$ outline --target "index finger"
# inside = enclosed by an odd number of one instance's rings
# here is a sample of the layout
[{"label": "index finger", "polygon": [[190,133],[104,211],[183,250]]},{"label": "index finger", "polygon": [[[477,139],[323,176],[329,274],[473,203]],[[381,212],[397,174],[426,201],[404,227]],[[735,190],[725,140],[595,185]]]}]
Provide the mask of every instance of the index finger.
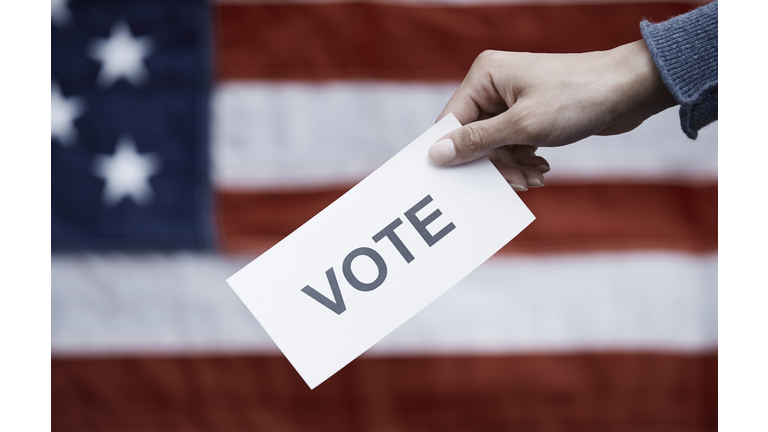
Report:
[{"label": "index finger", "polygon": [[454,93],[438,117],[436,122],[440,120],[450,113],[453,113],[459,122],[464,125],[472,122],[478,120],[481,112],[480,106],[470,97],[465,80]]}]

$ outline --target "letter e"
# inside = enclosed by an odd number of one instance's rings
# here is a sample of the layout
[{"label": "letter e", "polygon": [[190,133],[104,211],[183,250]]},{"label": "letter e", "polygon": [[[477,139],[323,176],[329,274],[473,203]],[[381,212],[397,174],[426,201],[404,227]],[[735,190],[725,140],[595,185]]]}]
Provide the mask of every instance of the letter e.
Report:
[{"label": "letter e", "polygon": [[437,209],[421,221],[415,214],[432,201],[432,197],[428,195],[406,212],[405,211],[405,216],[429,246],[431,247],[435,244],[456,227],[452,222],[450,223],[434,235],[433,235],[427,230],[427,226],[440,216],[442,215],[441,211]]}]

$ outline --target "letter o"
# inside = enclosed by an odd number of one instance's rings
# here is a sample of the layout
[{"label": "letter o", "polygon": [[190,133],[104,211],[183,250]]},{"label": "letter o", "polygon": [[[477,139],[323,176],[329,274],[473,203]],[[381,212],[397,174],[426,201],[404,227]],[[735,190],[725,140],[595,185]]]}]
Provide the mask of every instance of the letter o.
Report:
[{"label": "letter o", "polygon": [[[371,291],[379,287],[385,281],[387,274],[387,267],[381,255],[371,248],[361,247],[354,250],[347,255],[343,262],[343,274],[350,285],[354,288],[360,291]],[[353,273],[351,267],[353,260],[362,255],[368,256],[376,265],[378,270],[378,276],[373,282],[367,283],[361,282]]]}]

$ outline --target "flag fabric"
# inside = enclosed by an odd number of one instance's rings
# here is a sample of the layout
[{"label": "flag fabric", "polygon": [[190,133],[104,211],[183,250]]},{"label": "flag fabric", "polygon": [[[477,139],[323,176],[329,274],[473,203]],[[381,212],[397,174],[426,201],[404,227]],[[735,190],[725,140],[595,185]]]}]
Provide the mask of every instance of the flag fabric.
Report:
[{"label": "flag fabric", "polygon": [[52,1],[51,141],[52,429],[61,431],[300,430],[708,431],[717,429],[717,123],[704,128],[695,142],[687,139],[680,129],[676,107],[658,114],[630,133],[612,137],[592,137],[571,146],[538,150],[552,165],[545,187],[518,193],[537,218],[526,230],[450,291],[317,388],[310,391],[224,280],[309,219],[431,126],[479,53],[486,49],[562,53],[603,50],[640,39],[640,20],[660,21],[693,9],[701,2],[400,0],[379,2],[142,0],[126,1]]},{"label": "flag fabric", "polygon": [[60,25],[52,24],[52,204],[54,209],[51,224],[53,249],[165,249],[210,247],[212,239],[208,169],[208,149],[209,101],[211,77],[208,16],[206,4],[190,2],[144,2],[124,1],[105,6],[98,3],[60,3]]}]

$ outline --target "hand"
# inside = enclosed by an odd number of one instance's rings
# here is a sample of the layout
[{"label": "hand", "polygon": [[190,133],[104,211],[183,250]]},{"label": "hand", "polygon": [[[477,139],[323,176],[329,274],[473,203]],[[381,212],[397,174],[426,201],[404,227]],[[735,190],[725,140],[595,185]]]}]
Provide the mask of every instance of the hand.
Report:
[{"label": "hand", "polygon": [[[449,101],[438,119],[452,112],[464,126],[446,135],[429,149],[429,157],[435,164],[454,165],[470,161],[486,155],[496,162],[497,167],[506,166],[502,173],[515,189],[524,190],[525,186],[537,186],[537,180],[543,184],[542,170],[533,167],[550,165],[532,153],[539,146],[560,146],[572,143],[592,135],[609,135],[627,132],[637,127],[647,118],[677,103],[664,85],[644,41],[640,40],[607,51],[576,54],[541,54],[487,51],[478,56],[462,83]],[[514,150],[525,144],[531,150]],[[504,156],[505,152],[513,156],[514,161]]]},{"label": "hand", "polygon": [[500,146],[488,153],[488,158],[507,181],[515,191],[527,191],[528,187],[540,187],[544,186],[544,179],[543,174],[551,170],[549,164],[544,158],[535,155],[536,146],[518,145]]}]

